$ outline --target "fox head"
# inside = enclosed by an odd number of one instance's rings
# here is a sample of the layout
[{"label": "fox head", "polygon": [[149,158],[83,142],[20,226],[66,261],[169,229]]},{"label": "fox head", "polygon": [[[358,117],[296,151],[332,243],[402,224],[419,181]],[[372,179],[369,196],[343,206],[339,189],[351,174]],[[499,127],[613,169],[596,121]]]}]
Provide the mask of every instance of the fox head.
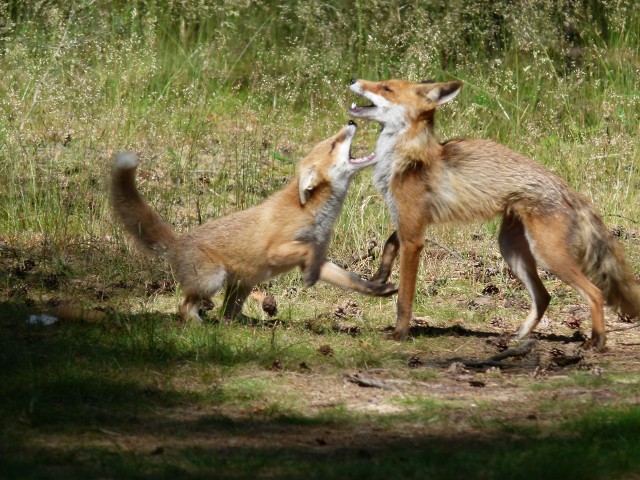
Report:
[{"label": "fox head", "polygon": [[372,103],[367,106],[357,106],[354,102],[349,110],[349,114],[355,117],[376,121],[386,128],[401,129],[419,119],[432,117],[436,107],[453,99],[459,92],[463,83],[459,81],[452,81],[439,83],[429,81],[416,83],[402,80],[390,80],[377,82],[353,79],[349,88],[356,94],[363,97]]},{"label": "fox head", "polygon": [[360,170],[376,162],[375,153],[361,158],[354,158],[351,154],[351,145],[357,129],[356,124],[350,120],[348,125],[343,128],[335,135],[317,144],[306,157],[301,160],[298,171],[298,186],[300,202],[303,206],[308,202],[316,190],[324,187],[329,189],[332,194],[344,197],[348,189],[352,177]]}]

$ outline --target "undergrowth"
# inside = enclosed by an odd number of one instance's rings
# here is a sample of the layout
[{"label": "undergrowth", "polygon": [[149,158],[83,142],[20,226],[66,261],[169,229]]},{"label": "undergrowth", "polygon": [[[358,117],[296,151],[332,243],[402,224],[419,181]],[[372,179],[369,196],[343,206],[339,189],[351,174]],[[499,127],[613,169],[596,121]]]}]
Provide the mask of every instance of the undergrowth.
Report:
[{"label": "undergrowth", "polygon": [[[415,310],[428,323],[427,334],[401,346],[384,340],[384,327],[394,322],[394,300],[360,298],[324,285],[304,290],[298,271],[259,286],[278,300],[278,316],[271,320],[250,300],[245,312],[262,319],[257,325],[219,325],[213,310],[206,325],[181,325],[174,316],[181,295],[166,264],[133,250],[112,217],[108,201],[108,178],[112,153],[127,149],[140,155],[139,187],[159,213],[181,233],[211,218],[255,205],[286,183],[305,151],[346,124],[350,78],[461,79],[465,85],[460,95],[437,114],[437,131],[442,139],[463,136],[494,139],[541,162],[590,199],[625,246],[631,265],[638,271],[640,251],[637,247],[639,211],[640,19],[635,0],[374,1],[369,2],[152,0],[7,0],[0,3],[0,340],[2,432],[0,450],[8,478],[53,477],[77,465],[77,476],[194,476],[223,469],[248,475],[339,477],[348,465],[349,477],[388,478],[394,474],[410,478],[420,472],[448,478],[534,478],[553,464],[556,478],[602,478],[637,471],[637,408],[626,403],[607,412],[576,402],[578,412],[564,421],[562,406],[553,427],[523,428],[523,418],[485,419],[487,407],[462,426],[456,416],[470,414],[456,403],[409,397],[403,405],[419,405],[417,411],[387,416],[371,448],[327,449],[314,458],[302,447],[251,448],[250,443],[222,454],[204,440],[196,446],[180,443],[194,432],[275,432],[277,437],[293,428],[313,428],[314,446],[327,447],[322,429],[346,426],[340,435],[376,424],[382,416],[350,412],[340,401],[329,402],[316,416],[304,414],[304,404],[279,376],[338,375],[349,369],[402,369],[417,352],[446,357],[487,350],[482,328],[515,328],[528,310],[525,292],[501,261],[494,240],[499,221],[429,228]],[[367,277],[378,263],[373,258],[392,229],[386,209],[365,171],[356,179],[335,229],[329,257],[349,270]],[[182,446],[160,454],[116,453],[105,443],[68,447],[77,432],[92,440],[114,429],[144,436],[170,431]],[[106,311],[106,322],[94,325],[26,326],[26,317],[69,303]],[[566,340],[578,323],[574,306],[582,301],[548,276],[554,298],[550,315]],[[391,425],[428,425],[453,427],[445,434],[382,439]],[[379,127],[361,123],[353,151],[358,157],[373,149]],[[618,388],[610,381],[596,381],[588,373],[568,378],[569,388]],[[178,410],[221,409],[202,423],[182,425]],[[552,403],[517,409],[525,417],[556,410]],[[413,376],[424,383],[441,381],[442,373],[424,369]],[[484,305],[469,301],[499,291]],[[476,427],[489,433],[462,438]],[[467,434],[456,438],[454,425]],[[624,392],[638,393],[634,382]]]}]

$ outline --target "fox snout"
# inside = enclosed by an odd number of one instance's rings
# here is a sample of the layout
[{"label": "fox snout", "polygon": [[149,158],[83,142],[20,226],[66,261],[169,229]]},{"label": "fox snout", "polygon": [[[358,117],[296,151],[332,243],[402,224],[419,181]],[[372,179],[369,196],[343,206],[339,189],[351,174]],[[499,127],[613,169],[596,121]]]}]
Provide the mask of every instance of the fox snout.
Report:
[{"label": "fox snout", "polygon": [[350,120],[347,125],[340,130],[337,135],[333,137],[332,146],[332,150],[338,145],[348,141],[350,145],[355,135],[357,130],[357,126],[354,122]]},{"label": "fox snout", "polygon": [[350,138],[350,139],[354,137],[357,131],[357,125],[354,121],[350,120],[349,121],[346,127],[345,126],[347,137]]},{"label": "fox snout", "polygon": [[351,91],[358,95],[363,95],[364,93],[364,88],[362,87],[361,82],[357,79],[353,79],[350,81],[350,85],[349,87]]}]

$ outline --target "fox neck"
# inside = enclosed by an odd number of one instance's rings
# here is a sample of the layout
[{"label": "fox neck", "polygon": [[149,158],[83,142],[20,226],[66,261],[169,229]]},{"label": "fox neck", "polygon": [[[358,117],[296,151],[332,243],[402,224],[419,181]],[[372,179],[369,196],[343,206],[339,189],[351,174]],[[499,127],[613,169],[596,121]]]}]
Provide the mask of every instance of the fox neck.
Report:
[{"label": "fox neck", "polygon": [[428,167],[440,158],[442,153],[442,148],[435,134],[433,124],[433,110],[429,117],[412,122],[406,132],[399,140],[396,145],[396,172],[400,172],[407,168],[415,166],[415,164],[422,164]]},{"label": "fox neck", "polygon": [[398,228],[398,214],[397,207],[390,188],[392,178],[409,168],[417,163],[428,165],[432,164],[441,154],[442,148],[435,135],[433,124],[433,110],[429,115],[425,115],[403,125],[399,128],[391,128],[383,127],[376,144],[376,154],[378,161],[374,167],[373,180],[374,184],[385,200],[393,222]]},{"label": "fox neck", "polygon": [[322,190],[326,189],[329,191],[316,191],[303,208],[307,210],[313,217],[313,222],[309,225],[301,229],[296,235],[295,240],[312,243],[325,249],[328,245],[331,238],[333,226],[342,209],[351,179],[347,181],[342,183],[336,188],[327,184],[321,187]]}]

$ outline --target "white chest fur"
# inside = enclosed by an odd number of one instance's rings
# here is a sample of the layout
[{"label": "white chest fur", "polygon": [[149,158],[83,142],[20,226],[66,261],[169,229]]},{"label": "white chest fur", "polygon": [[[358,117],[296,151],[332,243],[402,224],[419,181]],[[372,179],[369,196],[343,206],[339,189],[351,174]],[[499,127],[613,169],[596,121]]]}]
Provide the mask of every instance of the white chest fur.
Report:
[{"label": "white chest fur", "polygon": [[398,227],[398,215],[397,206],[390,189],[391,180],[394,172],[395,146],[397,137],[397,133],[387,132],[383,130],[378,139],[376,147],[376,156],[378,160],[374,167],[373,180],[377,189],[383,197],[387,205],[392,220],[396,228]]}]

